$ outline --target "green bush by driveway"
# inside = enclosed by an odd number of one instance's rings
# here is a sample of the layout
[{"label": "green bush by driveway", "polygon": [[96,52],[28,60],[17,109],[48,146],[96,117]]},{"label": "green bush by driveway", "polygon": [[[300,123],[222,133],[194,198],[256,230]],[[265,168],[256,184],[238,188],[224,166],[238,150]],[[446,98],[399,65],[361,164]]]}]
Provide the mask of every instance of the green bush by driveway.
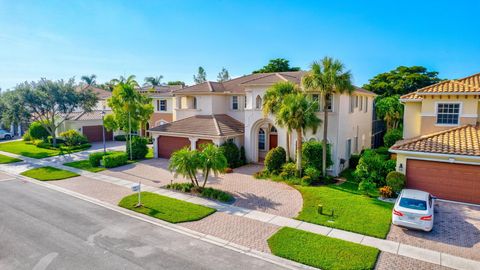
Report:
[{"label": "green bush by driveway", "polygon": [[0,164],[6,164],[10,163],[19,162],[23,160],[19,159],[3,155],[0,155]]},{"label": "green bush by driveway", "polygon": [[315,267],[326,270],[335,269],[374,269],[379,252],[376,248],[364,246],[359,244],[349,242],[292,228],[284,227],[268,239],[268,244],[273,254],[284,258]]},{"label": "green bush by driveway", "polygon": [[92,166],[89,160],[79,160],[81,161],[76,161],[62,164],[66,166],[67,166],[84,170],[96,173],[97,172],[99,172],[105,170],[106,168],[98,166]]},{"label": "green bush by driveway", "polygon": [[[334,185],[310,187],[300,186],[295,186],[301,193],[304,201],[302,210],[297,218],[304,221],[354,232],[380,238],[385,238],[389,231],[390,227],[393,204],[385,202],[359,194],[356,184],[350,182],[346,182],[340,186]],[[318,214],[318,205],[323,205],[325,215]],[[334,209],[334,218],[329,215]]]},{"label": "green bush by driveway", "polygon": [[48,166],[44,167],[41,167],[33,169],[31,169],[21,173],[21,175],[22,175],[33,178],[38,180],[45,181],[60,180],[78,176],[80,176],[77,174],[69,171],[63,170]]},{"label": "green bush by driveway", "polygon": [[199,220],[215,212],[216,210],[211,208],[171,198],[148,192],[142,192],[141,195],[142,199],[141,199],[143,206],[139,207],[135,207],[138,201],[138,195],[135,193],[124,198],[119,202],[119,206],[169,222],[176,223]]}]

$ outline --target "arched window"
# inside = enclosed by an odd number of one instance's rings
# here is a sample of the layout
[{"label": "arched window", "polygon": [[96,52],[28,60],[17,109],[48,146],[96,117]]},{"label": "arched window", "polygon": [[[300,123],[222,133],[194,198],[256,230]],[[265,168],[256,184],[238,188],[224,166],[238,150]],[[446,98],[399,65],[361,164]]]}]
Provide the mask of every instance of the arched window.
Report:
[{"label": "arched window", "polygon": [[261,128],[260,127],[258,134],[258,146],[259,150],[265,150],[265,131]]},{"label": "arched window", "polygon": [[261,109],[262,105],[262,99],[259,94],[258,96],[257,94],[256,101],[256,107],[254,108],[259,109]]},{"label": "arched window", "polygon": [[272,133],[277,133],[277,130],[275,126],[271,126],[270,131]]}]

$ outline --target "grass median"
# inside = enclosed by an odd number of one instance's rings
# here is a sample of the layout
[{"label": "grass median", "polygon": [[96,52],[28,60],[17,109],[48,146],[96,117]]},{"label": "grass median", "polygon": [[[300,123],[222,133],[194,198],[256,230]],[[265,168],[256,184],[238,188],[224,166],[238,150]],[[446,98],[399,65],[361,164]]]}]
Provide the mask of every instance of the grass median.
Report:
[{"label": "grass median", "polygon": [[374,269],[379,252],[378,249],[325,236],[287,227],[284,227],[268,239],[268,244],[273,254],[278,256],[304,264],[326,270],[337,269]]},{"label": "grass median", "polygon": [[138,196],[136,193],[123,198],[119,203],[119,206],[127,209],[172,223],[177,223],[200,220],[208,216],[216,211],[215,209],[187,202],[149,192],[141,192],[141,198],[142,206],[136,207],[138,200]]},{"label": "grass median", "polygon": [[3,155],[0,155],[0,164],[6,164],[18,162],[23,161],[20,159],[11,157]]},{"label": "grass median", "polygon": [[44,167],[41,167],[33,169],[31,169],[21,173],[21,175],[22,175],[43,181],[47,181],[60,180],[69,178],[79,176],[78,174],[68,171],[55,168],[53,167],[48,166]]},{"label": "grass median", "polygon": [[84,170],[95,173],[98,172],[106,170],[106,168],[104,167],[96,166],[92,166],[89,160],[79,160],[81,161],[76,161],[62,164],[66,166],[67,166]]}]

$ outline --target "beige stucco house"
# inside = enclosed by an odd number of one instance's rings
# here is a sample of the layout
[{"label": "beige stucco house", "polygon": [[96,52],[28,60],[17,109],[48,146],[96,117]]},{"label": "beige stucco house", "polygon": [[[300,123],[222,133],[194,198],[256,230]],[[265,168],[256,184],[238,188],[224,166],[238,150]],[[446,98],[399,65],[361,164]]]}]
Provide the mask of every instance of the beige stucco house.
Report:
[{"label": "beige stucco house", "polygon": [[397,170],[407,175],[407,186],[428,191],[437,196],[444,199],[474,203],[480,203],[480,130],[479,126],[480,116],[480,73],[462,79],[445,81],[420,89],[415,92],[403,96],[399,99],[404,105],[404,140],[396,143],[390,150],[397,155]]},{"label": "beige stucco house", "polygon": [[[301,78],[305,72],[287,72],[256,74],[247,75],[224,82],[206,82],[174,91],[173,122],[153,128],[149,130],[154,139],[154,152],[156,157],[169,158],[172,152],[184,146],[189,146],[194,149],[204,142],[211,142],[219,145],[228,140],[232,140],[239,146],[244,146],[247,158],[251,162],[261,162],[269,150],[277,146],[286,147],[286,131],[277,125],[273,116],[264,116],[262,112],[262,104],[263,96],[268,88],[276,82],[287,81],[300,84]],[[349,157],[353,153],[357,153],[366,148],[370,148],[371,141],[373,101],[375,94],[360,88],[356,88],[352,95],[346,94],[335,94],[327,101],[330,105],[328,135],[328,140],[332,147],[332,158],[335,164],[328,169],[331,174],[336,175],[348,166]],[[315,135],[309,130],[302,140],[322,140],[321,125]],[[291,153],[294,153],[295,135],[292,135]],[[318,116],[323,119],[323,113],[319,110]]]}]

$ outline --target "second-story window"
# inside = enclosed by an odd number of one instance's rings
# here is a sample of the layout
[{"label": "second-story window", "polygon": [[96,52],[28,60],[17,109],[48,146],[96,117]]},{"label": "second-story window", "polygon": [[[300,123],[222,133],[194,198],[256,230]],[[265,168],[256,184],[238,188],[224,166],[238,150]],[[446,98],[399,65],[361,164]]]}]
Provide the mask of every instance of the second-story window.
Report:
[{"label": "second-story window", "polygon": [[363,109],[363,96],[360,96],[360,103],[359,101],[360,111],[364,110]]},{"label": "second-story window", "polygon": [[258,95],[257,94],[256,100],[256,104],[255,108],[257,109],[261,109],[262,107],[262,98]]},{"label": "second-story window", "polygon": [[350,95],[350,105],[349,112],[352,113],[354,112],[354,96],[352,95]]},{"label": "second-story window", "polygon": [[460,105],[459,103],[441,103],[437,104],[437,124],[453,125],[457,125],[459,123]]},{"label": "second-story window", "polygon": [[238,110],[239,108],[238,100],[238,96],[232,96],[232,109],[234,110]]},{"label": "second-story window", "polygon": [[365,97],[365,113],[369,112],[368,111],[368,97]]},{"label": "second-story window", "polygon": [[193,108],[196,109],[197,109],[197,98],[195,97],[193,97]]},{"label": "second-story window", "polygon": [[165,100],[157,100],[157,111],[167,111],[167,101]]}]

